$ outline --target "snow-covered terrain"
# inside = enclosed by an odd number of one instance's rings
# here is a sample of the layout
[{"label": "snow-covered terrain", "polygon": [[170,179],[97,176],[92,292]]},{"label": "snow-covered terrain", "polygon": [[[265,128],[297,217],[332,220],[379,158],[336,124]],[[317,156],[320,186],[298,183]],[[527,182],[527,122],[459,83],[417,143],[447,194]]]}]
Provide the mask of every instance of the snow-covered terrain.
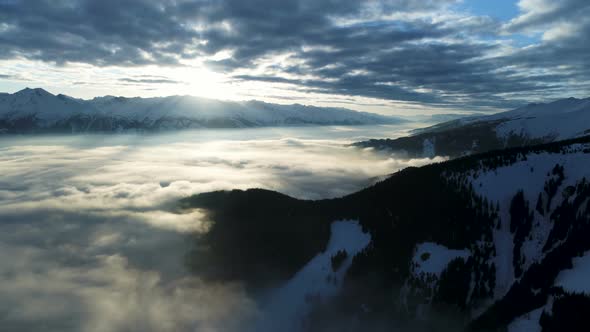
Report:
[{"label": "snow-covered terrain", "polygon": [[455,259],[461,258],[464,262],[471,254],[468,249],[460,250],[454,250],[433,242],[419,243],[414,250],[410,268],[410,275],[406,281],[401,291],[400,303],[407,310],[412,310],[409,309],[411,298],[417,295],[424,298],[425,302],[416,304],[415,312],[417,318],[421,318],[428,314],[429,308],[434,295],[437,291],[438,286],[441,275],[448,267],[449,263]]},{"label": "snow-covered terrain", "polygon": [[[300,331],[304,324],[306,316],[311,310],[314,303],[323,301],[337,294],[341,286],[344,275],[352,263],[352,258],[369,244],[371,238],[369,234],[363,232],[357,221],[337,221],[331,224],[331,236],[326,250],[315,257],[290,280],[283,286],[273,291],[264,305],[265,316],[255,330],[266,331]],[[347,256],[339,267],[334,270],[331,263],[331,258],[341,250],[347,251]]]},{"label": "snow-covered terrain", "polygon": [[[492,231],[492,241],[495,254],[490,261],[495,268],[495,286],[492,297],[495,301],[507,296],[509,291],[514,291],[515,285],[531,283],[531,279],[539,276],[526,275],[533,265],[553,269],[546,258],[550,255],[565,255],[557,260],[567,264],[567,249],[559,251],[566,246],[573,248],[584,245],[578,243],[579,239],[574,238],[575,229],[583,229],[579,222],[588,222],[588,197],[584,196],[584,189],[590,176],[590,144],[572,144],[561,150],[532,152],[520,156],[517,161],[502,166],[491,168],[482,167],[463,175],[476,195],[497,208],[497,225]],[[562,270],[555,279],[554,288],[567,294],[582,293],[590,294],[588,283],[590,279],[590,257],[587,253],[583,257],[572,259],[573,268]],[[553,301],[560,296],[549,295],[543,306],[515,319],[508,327],[509,331],[541,331],[540,321],[541,313],[551,314]],[[540,294],[548,290],[531,286],[530,294]],[[475,316],[492,302],[488,302],[484,307],[474,310]],[[571,217],[567,217],[570,209],[577,210]],[[524,209],[523,215],[517,212],[520,205]],[[573,217],[577,215],[580,220],[574,223]],[[518,203],[518,197],[522,197],[522,204]],[[570,227],[567,223],[573,223]]]},{"label": "snow-covered terrain", "polygon": [[532,311],[524,315],[519,317],[512,322],[508,327],[508,332],[541,332],[541,327],[539,323],[539,320],[544,308],[540,308]]},{"label": "snow-covered terrain", "polygon": [[413,272],[415,275],[426,274],[431,274],[437,277],[439,277],[451,260],[461,257],[461,258],[466,259],[470,254],[468,250],[455,250],[449,249],[444,246],[434,243],[426,242],[428,243],[421,243],[416,247],[414,256],[412,260],[413,266]]},{"label": "snow-covered terrain", "polygon": [[[442,288],[463,294],[471,319],[476,320],[487,313],[490,320],[497,321],[495,309],[507,315],[505,319],[509,331],[542,331],[541,316],[552,317],[554,302],[570,298],[572,294],[590,294],[590,256],[587,243],[590,219],[590,199],[588,181],[590,177],[590,144],[582,138],[581,143],[571,143],[558,148],[533,148],[526,152],[511,152],[509,158],[500,152],[478,159],[466,169],[461,167],[456,171],[445,171],[442,176],[457,185],[476,209],[481,230],[474,234],[469,247],[461,250],[451,250],[447,246],[432,242],[420,242],[416,244],[410,263],[409,274],[401,290],[400,305],[417,318],[422,319],[428,316]],[[459,291],[458,279],[471,283],[465,293]],[[450,263],[458,258],[462,260],[450,271]],[[459,227],[475,227],[468,221]],[[507,314],[511,309],[515,314],[511,317]],[[447,281],[441,277],[447,272]],[[454,240],[451,230],[449,240]]]},{"label": "snow-covered terrain", "polygon": [[106,132],[129,131],[153,131],[169,129],[202,128],[231,128],[306,125],[364,125],[397,123],[402,121],[396,118],[339,108],[330,108],[299,105],[286,105],[270,104],[257,101],[239,102],[220,101],[189,96],[176,96],[157,98],[130,98],[107,96],[86,100],[76,99],[63,95],[54,95],[42,89],[27,89],[15,93],[0,95],[0,133],[57,132]]},{"label": "snow-covered terrain", "polygon": [[585,145],[576,145],[571,147],[572,153],[564,154],[547,152],[527,155],[526,159],[505,167],[500,167],[494,170],[474,174],[471,178],[471,182],[477,194],[491,202],[499,202],[501,227],[494,230],[494,240],[497,255],[494,260],[496,268],[496,282],[495,299],[503,296],[517,279],[514,274],[513,262],[514,234],[510,230],[510,210],[513,197],[518,191],[522,191],[533,216],[532,227],[528,236],[522,244],[522,258],[521,267],[525,272],[534,262],[540,262],[545,255],[543,248],[546,243],[554,224],[551,219],[552,213],[561,201],[558,197],[552,201],[548,209],[542,214],[534,209],[540,194],[544,192],[544,187],[548,177],[547,174],[551,174],[556,165],[563,166],[565,176],[556,191],[560,194],[566,187],[574,186],[584,178],[590,179],[590,156],[583,152]]},{"label": "snow-covered terrain", "polygon": [[590,98],[583,99],[571,98],[567,98],[548,103],[534,103],[510,111],[502,112],[487,116],[472,116],[441,124],[419,132],[424,133],[440,130],[442,128],[453,128],[480,123],[488,123],[499,122],[496,128],[498,136],[505,139],[512,135],[521,136],[525,136],[529,138],[552,138],[558,140],[576,137],[583,135],[590,130]]},{"label": "snow-covered terrain", "polygon": [[578,137],[590,134],[590,98],[583,99],[569,98],[545,104],[532,104],[514,110],[486,116],[471,116],[456,120],[442,123],[431,127],[415,130],[412,136],[391,140],[373,140],[356,143],[357,146],[405,152],[412,156],[433,155],[458,157],[459,156],[518,146],[545,143]]},{"label": "snow-covered terrain", "polygon": [[573,259],[573,268],[571,269],[563,270],[558,276],[554,285],[561,287],[565,290],[570,292],[590,294],[590,252],[587,252],[584,256]]},{"label": "snow-covered terrain", "polygon": [[542,138],[547,138],[559,140],[581,136],[590,131],[590,98],[583,99],[569,98],[545,104],[532,104],[515,110],[477,119],[476,121],[485,121],[502,120],[502,123],[497,126],[496,131],[498,136],[506,139],[512,135],[541,139]]},{"label": "snow-covered terrain", "polygon": [[40,121],[40,125],[51,125],[61,120],[69,118],[76,115],[91,115],[98,110],[91,105],[82,103],[81,101],[62,95],[54,95],[42,89],[31,89],[27,88],[13,94],[6,94],[0,95],[0,119],[14,121],[28,117],[35,117]]},{"label": "snow-covered terrain", "polygon": [[[212,193],[216,196],[196,195],[185,200],[195,208],[211,209],[213,214],[227,206],[239,206],[247,210],[262,211],[251,227],[276,218],[277,213],[288,210],[290,215],[318,221],[301,237],[312,239],[311,234],[325,233],[322,243],[328,242],[327,226],[333,220],[353,219],[371,235],[369,244],[347,264],[347,259],[340,269],[348,268],[348,273],[333,270],[336,246],[330,245],[327,252],[310,260],[321,249],[317,248],[291,270],[300,272],[268,300],[269,307],[276,309],[272,316],[282,321],[296,317],[304,317],[313,303],[306,325],[324,327],[323,322],[360,326],[395,327],[399,321],[410,322],[411,330],[436,330],[441,321],[448,322],[445,331],[471,330],[476,331],[527,331],[570,320],[563,315],[585,300],[590,308],[590,297],[573,293],[587,291],[584,281],[589,279],[590,222],[590,137],[585,136],[567,141],[491,152],[400,171],[364,190],[337,199],[317,201],[301,201],[276,193],[255,190],[235,193]],[[278,265],[273,256],[267,257],[268,248],[262,248],[252,261]],[[223,221],[240,223],[244,211],[237,214]],[[257,247],[260,240],[245,238],[245,246]],[[281,211],[269,210],[269,202],[281,203]],[[294,236],[277,232],[281,244]],[[214,196],[216,204],[207,203]],[[288,311],[282,304],[288,302]],[[296,219],[287,224],[296,224]]]}]

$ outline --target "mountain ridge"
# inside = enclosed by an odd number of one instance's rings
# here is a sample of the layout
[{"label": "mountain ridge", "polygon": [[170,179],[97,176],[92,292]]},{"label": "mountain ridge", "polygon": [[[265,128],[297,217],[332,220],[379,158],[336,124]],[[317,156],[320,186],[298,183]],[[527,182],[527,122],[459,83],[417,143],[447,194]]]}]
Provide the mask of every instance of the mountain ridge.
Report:
[{"label": "mountain ridge", "polygon": [[273,104],[257,101],[236,102],[216,100],[190,96],[178,96],[143,98],[137,97],[131,98],[110,96],[98,97],[89,100],[77,99],[62,94],[54,95],[41,88],[27,88],[12,94],[0,94],[0,133],[34,133],[53,132],[66,133],[138,131],[143,132],[197,128],[232,128],[305,125],[359,125],[405,123],[405,119],[339,108],[307,106],[298,104],[287,105]]},{"label": "mountain ridge", "polygon": [[[204,234],[196,243],[207,246],[211,253],[222,253],[220,266],[233,266],[231,280],[259,280],[261,274],[268,281],[276,269],[283,274],[273,276],[284,279],[295,273],[302,263],[325,249],[330,224],[338,220],[356,220],[372,238],[365,250],[354,256],[342,284],[344,289],[335,297],[315,302],[311,316],[305,319],[309,331],[337,330],[339,326],[349,331],[365,331],[369,325],[376,330],[387,330],[397,326],[402,330],[483,331],[510,330],[516,321],[529,320],[541,328],[567,323],[558,311],[552,311],[552,303],[567,307],[574,303],[580,286],[557,282],[563,273],[584,274],[572,263],[577,256],[590,257],[590,244],[585,240],[590,234],[590,174],[587,164],[590,157],[590,136],[539,145],[492,151],[416,168],[407,168],[372,186],[344,197],[317,201],[297,200],[275,192],[259,190],[208,193],[185,198],[179,205],[184,209],[198,208],[207,210],[213,224],[213,239]],[[267,266],[260,275],[252,275],[250,266]],[[226,245],[232,246],[237,244],[242,248],[239,252],[223,250]],[[198,249],[198,258],[188,260],[193,263],[202,258],[204,251]],[[281,231],[266,232],[267,226]],[[291,229],[303,231],[291,236]],[[197,267],[198,274],[208,270]],[[526,317],[537,309],[539,314]],[[314,234],[312,242],[304,240]]]},{"label": "mountain ridge", "polygon": [[590,98],[580,99],[571,97],[548,103],[532,104],[509,111],[483,116],[472,116],[442,123],[429,127],[415,130],[413,135],[396,139],[377,139],[354,143],[358,147],[389,151],[404,154],[411,157],[432,157],[436,155],[453,157],[505,148],[544,143],[578,137],[590,133]]}]

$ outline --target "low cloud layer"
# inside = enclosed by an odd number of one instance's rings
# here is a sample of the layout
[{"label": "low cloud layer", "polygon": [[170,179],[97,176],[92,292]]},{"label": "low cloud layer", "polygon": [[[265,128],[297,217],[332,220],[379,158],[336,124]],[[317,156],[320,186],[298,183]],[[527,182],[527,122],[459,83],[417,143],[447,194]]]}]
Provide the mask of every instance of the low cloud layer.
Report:
[{"label": "low cloud layer", "polygon": [[[213,190],[258,187],[278,190],[302,198],[334,197],[359,189],[379,177],[406,166],[424,164],[430,160],[401,160],[347,147],[348,142],[366,137],[363,129],[333,127],[328,129],[284,129],[189,132],[167,135],[154,135],[18,137],[3,139],[0,143],[0,260],[0,319],[4,328],[21,331],[179,331],[240,331],[261,316],[257,302],[237,284],[205,283],[186,271],[183,260],[191,244],[193,233],[207,231],[208,221],[201,210],[179,215],[172,212],[177,199],[191,194]],[[395,127],[381,127],[382,135],[389,135]]]}]

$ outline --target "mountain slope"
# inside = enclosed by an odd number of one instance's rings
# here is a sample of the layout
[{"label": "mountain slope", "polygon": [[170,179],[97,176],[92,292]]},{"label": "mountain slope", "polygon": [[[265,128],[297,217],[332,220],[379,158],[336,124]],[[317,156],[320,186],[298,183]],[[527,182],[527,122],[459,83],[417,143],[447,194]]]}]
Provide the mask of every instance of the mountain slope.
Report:
[{"label": "mountain slope", "polygon": [[488,116],[478,117],[471,117],[447,122],[417,131],[415,135],[392,140],[373,140],[356,143],[355,146],[405,153],[412,157],[441,155],[453,157],[511,147],[545,143],[582,136],[590,132],[590,98],[584,99],[569,98],[546,104],[533,104],[517,109]]},{"label": "mountain slope", "polygon": [[42,89],[31,89],[27,88],[14,94],[0,94],[0,133],[61,132],[92,132],[149,131],[195,128],[231,128],[304,125],[361,125],[395,123],[403,121],[396,118],[338,108],[327,108],[298,105],[277,105],[254,101],[246,102],[226,102],[188,96],[175,96],[159,98],[146,98],[100,97],[89,100],[81,100],[62,95],[54,95]]},{"label": "mountain slope", "polygon": [[31,89],[27,88],[16,93],[0,95],[0,133],[21,132],[33,131],[39,128],[50,128],[61,129],[67,126],[66,122],[74,123],[83,122],[88,122],[95,114],[99,113],[97,109],[78,100],[62,95],[56,96],[42,89]]},{"label": "mountain slope", "polygon": [[[208,266],[232,266],[232,273],[218,273],[215,277],[249,281],[261,279],[252,275],[249,266],[264,266],[265,280],[287,280],[326,246],[329,225],[336,220],[356,220],[372,236],[369,245],[352,259],[340,293],[336,298],[316,301],[312,315],[306,318],[310,331],[323,331],[341,328],[348,331],[387,330],[397,327],[402,330],[495,330],[508,328],[518,332],[518,326],[533,326],[539,331],[563,323],[569,307],[590,299],[573,293],[588,288],[574,281],[588,278],[588,269],[583,265],[590,253],[590,163],[590,136],[537,146],[496,151],[418,168],[408,168],[369,188],[342,198],[318,201],[302,201],[264,190],[221,192],[193,196],[182,201],[183,208],[207,208],[213,221],[212,233],[196,241],[201,245],[206,244],[210,254],[222,253],[222,260],[207,260]],[[229,250],[237,243],[241,249],[237,252]],[[200,250],[197,260],[209,255]]]}]

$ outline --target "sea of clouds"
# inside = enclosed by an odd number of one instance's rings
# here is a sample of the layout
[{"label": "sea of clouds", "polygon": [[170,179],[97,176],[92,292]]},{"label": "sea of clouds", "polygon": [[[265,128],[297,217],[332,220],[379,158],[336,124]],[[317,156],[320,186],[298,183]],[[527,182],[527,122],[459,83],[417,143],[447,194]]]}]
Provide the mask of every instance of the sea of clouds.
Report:
[{"label": "sea of clouds", "polygon": [[384,176],[405,167],[422,165],[434,161],[427,159],[402,160],[391,155],[348,147],[348,143],[365,138],[401,135],[406,128],[380,126],[350,128],[346,127],[191,131],[173,134],[139,135],[39,136],[0,137],[0,322],[6,331],[82,331],[86,332],[141,331],[242,331],[262,316],[257,301],[238,284],[205,282],[187,272],[184,259],[196,233],[206,231],[208,224],[204,211],[191,211],[185,214],[174,214],[177,199],[197,193],[225,189],[268,188],[301,198],[314,199],[339,196],[358,190]]}]

